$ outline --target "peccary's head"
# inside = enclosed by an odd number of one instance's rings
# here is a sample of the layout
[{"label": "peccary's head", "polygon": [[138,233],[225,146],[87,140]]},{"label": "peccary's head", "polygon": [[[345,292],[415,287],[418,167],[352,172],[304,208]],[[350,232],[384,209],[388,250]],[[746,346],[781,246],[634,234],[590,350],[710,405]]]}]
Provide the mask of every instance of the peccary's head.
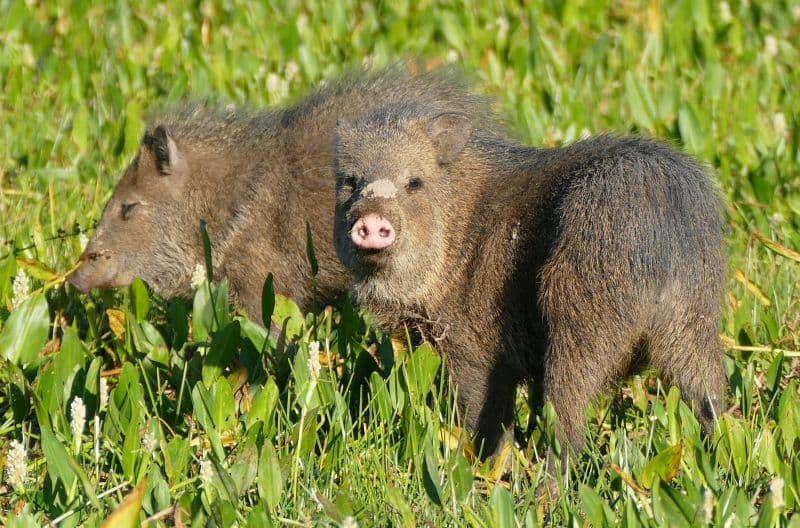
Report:
[{"label": "peccary's head", "polygon": [[81,266],[69,276],[69,281],[81,291],[128,285],[135,276],[144,279],[161,295],[168,296],[188,293],[192,267],[196,257],[190,255],[196,225],[186,226],[191,199],[185,190],[190,168],[186,155],[163,125],[155,128],[144,135],[138,154],[125,171],[106,206],[95,232],[81,257]]},{"label": "peccary's head", "polygon": [[392,303],[417,304],[424,302],[447,275],[449,247],[456,238],[451,236],[452,215],[458,214],[459,192],[446,168],[460,157],[473,129],[471,118],[463,113],[453,112],[415,114],[387,107],[351,122],[339,121],[336,137],[336,205],[334,223],[334,241],[338,257],[354,274],[356,294]]}]

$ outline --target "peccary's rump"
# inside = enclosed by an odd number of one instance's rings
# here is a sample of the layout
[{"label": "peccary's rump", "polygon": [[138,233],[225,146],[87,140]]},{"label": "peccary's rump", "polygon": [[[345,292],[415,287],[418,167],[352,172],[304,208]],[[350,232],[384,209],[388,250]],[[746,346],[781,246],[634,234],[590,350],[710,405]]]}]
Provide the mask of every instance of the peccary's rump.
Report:
[{"label": "peccary's rump", "polygon": [[678,386],[708,432],[723,401],[725,384],[718,324],[724,275],[723,234],[720,199],[706,172],[692,159],[659,142],[638,138],[602,136],[557,149],[527,148],[483,129],[480,119],[452,107],[428,107],[413,103],[385,106],[338,126],[336,153],[337,191],[334,240],[338,256],[354,275],[353,295],[385,326],[401,333],[405,328],[438,341],[468,427],[483,444],[484,456],[493,453],[503,433],[513,426],[515,389],[521,380],[538,380],[558,415],[561,444],[581,449],[586,406],[598,393],[644,365],[653,364],[664,381]]},{"label": "peccary's rump", "polygon": [[356,115],[376,105],[399,100],[437,101],[446,99],[466,108],[475,101],[463,81],[449,71],[436,71],[412,77],[397,66],[377,73],[357,72],[331,82],[293,105],[258,113],[239,108],[208,108],[203,105],[186,105],[153,117],[137,155],[121,178],[82,257],[83,264],[69,279],[79,290],[126,285],[136,276],[143,278],[163,297],[189,296],[193,269],[204,261],[198,221],[205,218],[213,247],[215,274],[228,277],[233,296],[256,320],[260,319],[260,295],[265,276],[273,271],[277,290],[297,300],[303,309],[311,309],[312,292],[310,270],[305,256],[306,222],[311,224],[319,262],[318,297],[324,303],[347,289],[349,276],[335,258],[331,241],[334,186],[332,160],[333,134],[337,118]]}]

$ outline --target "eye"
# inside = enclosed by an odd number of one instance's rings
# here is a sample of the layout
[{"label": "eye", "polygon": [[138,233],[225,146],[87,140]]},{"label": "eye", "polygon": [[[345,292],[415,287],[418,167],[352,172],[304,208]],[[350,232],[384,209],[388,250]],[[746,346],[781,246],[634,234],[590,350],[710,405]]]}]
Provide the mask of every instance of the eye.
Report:
[{"label": "eye", "polygon": [[343,179],[343,185],[353,190],[356,188],[358,182],[357,181],[356,177],[352,176],[348,176]]},{"label": "eye", "polygon": [[423,186],[423,181],[419,178],[413,178],[407,183],[406,188],[409,191],[415,191],[421,189]]},{"label": "eye", "polygon": [[132,202],[128,203],[123,203],[121,207],[121,212],[123,220],[128,220],[133,210],[136,206],[140,204],[140,202]]}]

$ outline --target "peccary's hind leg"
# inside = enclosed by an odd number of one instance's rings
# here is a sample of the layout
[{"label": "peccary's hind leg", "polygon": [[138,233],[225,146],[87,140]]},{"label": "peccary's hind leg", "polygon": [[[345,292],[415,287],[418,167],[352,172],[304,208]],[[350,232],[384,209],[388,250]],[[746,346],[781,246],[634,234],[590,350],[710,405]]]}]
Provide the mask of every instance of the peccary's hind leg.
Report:
[{"label": "peccary's hind leg", "polygon": [[669,385],[674,385],[679,388],[685,401],[691,405],[705,433],[709,438],[713,438],[714,424],[717,417],[725,408],[725,400],[727,381],[723,364],[723,350],[718,336],[716,316],[687,315],[674,318],[670,324],[653,334],[650,345],[651,360],[663,381]]}]

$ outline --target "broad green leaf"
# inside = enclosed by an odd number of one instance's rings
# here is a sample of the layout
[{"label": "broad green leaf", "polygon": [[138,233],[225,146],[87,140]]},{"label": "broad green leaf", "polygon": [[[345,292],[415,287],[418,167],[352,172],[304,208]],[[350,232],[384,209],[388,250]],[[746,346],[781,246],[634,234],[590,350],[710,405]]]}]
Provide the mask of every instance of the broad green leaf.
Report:
[{"label": "broad green leaf", "polygon": [[[121,443],[130,430],[135,430],[141,421],[144,411],[144,389],[139,379],[138,369],[131,363],[124,363],[120,374],[117,385],[110,393],[109,404],[107,411],[107,419],[105,423],[105,433]],[[122,456],[129,456],[126,452]]]},{"label": "broad green leaf", "polygon": [[226,378],[220,376],[213,384],[209,392],[211,405],[209,409],[218,433],[221,433],[229,428],[236,419],[235,402],[232,389]]},{"label": "broad green leaf", "polygon": [[92,483],[82,468],[50,429],[43,427],[41,431],[41,443],[48,469],[51,479],[60,481],[68,491],[73,490],[79,481],[82,486],[83,492],[95,507],[99,507],[100,505]]},{"label": "broad green leaf", "polygon": [[315,407],[305,411],[304,419],[299,421],[292,431],[291,437],[296,446],[295,454],[300,458],[305,459],[312,453],[316,446],[317,437],[317,433],[319,426],[319,407]]},{"label": "broad green leaf", "polygon": [[743,475],[747,468],[747,463],[749,456],[750,445],[748,441],[746,433],[740,421],[728,414],[723,414],[719,419],[722,426],[724,445],[737,475]]},{"label": "broad green leaf", "polygon": [[218,408],[224,406],[214,401],[214,396],[209,393],[205,388],[202,383],[197,383],[194,388],[191,395],[193,406],[193,412],[197,422],[201,425],[203,430],[208,437],[208,441],[216,458],[224,460],[226,456],[225,450],[222,443],[222,438],[214,421],[214,413]]},{"label": "broad green leaf", "polygon": [[143,469],[142,465],[143,457],[147,456],[141,449],[142,436],[141,427],[143,419],[141,412],[137,412],[132,415],[132,419],[127,423],[127,427],[122,431],[123,437],[121,462],[120,461],[123,474],[128,481],[136,481],[139,477],[139,470]]},{"label": "broad green leaf", "polygon": [[265,349],[267,342],[267,330],[259,324],[245,317],[237,317],[235,320],[239,323],[241,330],[242,338],[250,341],[255,349],[260,352]]},{"label": "broad green leaf", "polygon": [[270,511],[274,511],[280,501],[283,490],[284,480],[281,471],[278,456],[272,444],[267,440],[261,447],[261,451],[258,464],[258,476],[257,485],[259,496],[267,504]]},{"label": "broad green leaf", "polygon": [[245,416],[245,424],[247,429],[252,428],[255,423],[260,421],[270,426],[278,403],[279,394],[279,390],[277,385],[272,378],[269,378],[265,384],[252,400],[250,409]]},{"label": "broad green leaf", "polygon": [[65,447],[51,431],[45,428],[41,432],[41,437],[42,449],[44,453],[48,471],[52,479],[59,481],[68,489],[72,488],[77,482],[78,476],[68,461],[71,456]]},{"label": "broad green leaf", "polygon": [[197,383],[192,390],[191,396],[193,407],[192,411],[194,420],[206,431],[213,430],[215,426],[212,420],[210,412],[210,396],[206,387],[201,383]]},{"label": "broad green leaf", "polygon": [[[228,494],[228,501],[223,498],[215,502],[215,507],[214,511],[215,517],[219,519],[218,523],[222,526],[231,527],[236,526],[238,519],[238,515],[236,507],[234,505],[237,501],[235,495],[232,499]],[[230,480],[224,473],[219,476],[225,480]]]},{"label": "broad green leaf", "polygon": [[515,528],[514,515],[514,501],[512,496],[508,490],[502,485],[496,485],[489,500],[489,507],[491,512],[492,526],[499,528]]},{"label": "broad green leaf", "polygon": [[441,361],[439,356],[430,344],[426,342],[417,348],[411,355],[406,368],[406,378],[410,394],[419,401],[423,401],[434,386],[433,383],[438,372]]},{"label": "broad green leaf", "polygon": [[11,314],[0,332],[0,351],[6,359],[28,371],[32,371],[40,364],[41,360],[39,353],[47,342],[50,324],[47,302],[43,294],[38,293],[27,299],[15,310]]},{"label": "broad green leaf", "polygon": [[212,387],[213,384],[226,368],[231,366],[238,346],[240,341],[240,327],[238,321],[234,321],[223,329],[215,333],[212,339],[208,354],[206,355],[202,369],[202,375],[203,383],[208,387]]},{"label": "broad green leaf", "polygon": [[130,290],[131,302],[134,316],[137,321],[142,321],[147,317],[151,304],[148,288],[142,280],[135,277],[130,286]]},{"label": "broad green leaf", "polygon": [[147,483],[142,506],[145,511],[162,511],[173,505],[169,484],[165,479],[161,472],[154,463],[148,470]]},{"label": "broad green leaf", "polygon": [[182,299],[174,299],[170,301],[167,309],[167,313],[169,321],[169,327],[172,332],[171,348],[178,351],[186,341],[188,337],[189,323],[186,305]]},{"label": "broad green leaf", "polygon": [[770,392],[774,393],[778,388],[782,377],[783,353],[779,352],[772,361],[767,371],[765,379],[767,388]]},{"label": "broad green leaf", "polygon": [[586,518],[594,528],[600,528],[614,524],[614,518],[613,513],[599,494],[592,488],[583,484],[579,484],[579,494],[580,498]]},{"label": "broad green leaf", "polygon": [[770,474],[779,474],[783,466],[782,457],[779,455],[773,431],[770,427],[765,427],[761,432],[759,441],[757,443],[754,450],[754,459],[758,461]]},{"label": "broad green leaf", "polygon": [[[641,518],[639,508],[634,500],[629,500],[624,503],[624,520],[622,524],[627,528],[632,528],[643,527],[644,525]],[[677,526],[684,526],[686,523],[674,525]],[[672,524],[668,524],[668,526],[673,526]]]},{"label": "broad green leaf", "polygon": [[451,455],[453,461],[450,466],[449,477],[452,488],[453,495],[456,502],[460,503],[466,500],[470,491],[472,490],[475,478],[470,464],[464,455],[462,450],[457,450]]},{"label": "broad green leaf", "polygon": [[386,491],[386,500],[392,507],[400,513],[401,521],[399,525],[405,528],[414,528],[416,524],[414,515],[402,492],[398,488],[390,486]]},{"label": "broad green leaf", "polygon": [[696,519],[697,507],[689,502],[686,497],[682,492],[667,484],[657,479],[653,482],[653,490],[654,512],[660,509],[663,513],[663,521],[656,514],[656,519],[659,519],[662,525],[677,526],[692,526]]},{"label": "broad green leaf", "polygon": [[[70,403],[73,395],[84,397],[85,385],[86,381],[82,375],[85,365],[86,355],[86,350],[73,328],[69,328],[64,332],[60,349],[52,363],[52,367],[55,373],[55,385],[61,393],[61,397],[53,402],[58,401],[59,407],[62,403]],[[77,387],[73,387],[77,380]],[[87,407],[89,411],[93,407]]]},{"label": "broad green leaf", "polygon": [[23,268],[28,275],[32,277],[46,282],[54,280],[58,277],[58,273],[45,264],[35,259],[27,259],[17,258],[17,268]]},{"label": "broad green leaf", "polygon": [[274,528],[272,522],[266,512],[264,511],[263,504],[257,503],[249,512],[247,520],[247,528]]},{"label": "broad green leaf", "polygon": [[[778,411],[778,426],[782,433],[783,445],[786,456],[791,456],[793,452],[795,440],[800,436],[800,408],[797,403],[795,396],[798,392],[797,382],[795,379],[791,379],[785,388],[779,402]],[[798,485],[800,485],[800,475],[798,475]]]},{"label": "broad green leaf", "polygon": [[229,325],[231,321],[229,296],[228,291],[228,283],[227,278],[223,278],[213,290],[214,294],[215,328],[217,329],[224,328]]},{"label": "broad green leaf", "polygon": [[373,401],[379,412],[382,420],[387,423],[389,423],[394,415],[394,411],[385,381],[378,372],[372,372],[370,375],[370,388]]},{"label": "broad green leaf", "polygon": [[440,468],[437,459],[437,455],[434,450],[433,442],[428,441],[425,446],[424,457],[422,467],[422,474],[423,484],[428,496],[434,504],[441,507],[443,503],[443,495],[441,487],[441,481]]},{"label": "broad green leaf", "polygon": [[195,341],[205,341],[209,339],[214,325],[214,308],[211,302],[210,292],[208,287],[204,286],[197,289],[194,295],[193,301],[192,320],[193,337]]},{"label": "broad green leaf", "polygon": [[646,464],[642,471],[641,482],[646,488],[650,488],[653,484],[654,478],[657,474],[661,481],[668,482],[674,478],[680,468],[680,464],[683,450],[683,446],[681,443],[668,447],[661,451]]},{"label": "broad green leaf", "polygon": [[168,367],[170,358],[169,351],[163,337],[153,324],[146,320],[136,321],[128,318],[128,327],[131,331],[134,344],[137,350],[146,354],[149,359]]},{"label": "broad green leaf", "polygon": [[272,316],[272,320],[279,328],[285,328],[287,338],[289,339],[301,335],[304,322],[303,314],[295,302],[288,298],[279,294],[275,294],[275,308]]},{"label": "broad green leaf", "polygon": [[682,439],[680,418],[678,411],[681,396],[679,388],[672,386],[668,392],[666,402],[666,410],[668,422],[668,427],[670,438],[670,443],[673,445],[678,444]]},{"label": "broad green leaf", "polygon": [[240,449],[235,461],[231,466],[229,470],[230,477],[234,484],[239,495],[244,494],[252,485],[257,478],[259,454],[255,443],[251,441],[247,443],[244,447]]},{"label": "broad green leaf", "polygon": [[164,469],[171,485],[177,484],[186,474],[191,457],[191,445],[188,439],[176,436],[167,443],[164,459]]}]

